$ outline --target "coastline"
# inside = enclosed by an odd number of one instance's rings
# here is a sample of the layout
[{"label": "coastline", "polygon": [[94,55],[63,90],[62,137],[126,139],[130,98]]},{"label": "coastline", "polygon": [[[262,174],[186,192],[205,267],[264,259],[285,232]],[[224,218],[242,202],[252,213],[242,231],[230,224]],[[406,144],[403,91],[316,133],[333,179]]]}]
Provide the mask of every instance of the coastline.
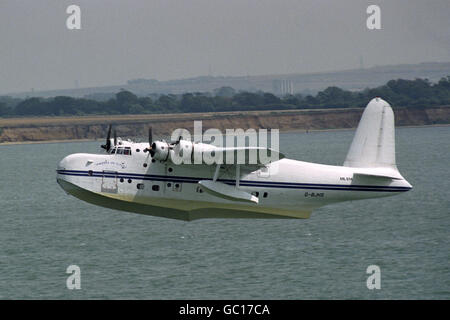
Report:
[{"label": "coastline", "polygon": [[[241,112],[194,113],[184,114],[128,115],[104,116],[66,117],[0,118],[0,145],[71,142],[103,140],[110,124],[117,130],[118,136],[125,137],[147,137],[149,127],[152,127],[154,134],[161,136],[170,135],[175,128],[184,128],[193,133],[194,121],[202,120],[202,129],[217,128],[223,132],[227,129],[252,129],[271,128],[278,129],[282,132],[318,132],[342,130],[355,130],[361,118],[364,108],[353,108],[345,109],[334,109],[275,110]],[[398,108],[394,110],[396,127],[450,126],[450,106],[441,106],[421,109],[417,108]]]},{"label": "coastline", "polygon": [[63,140],[65,139],[62,139],[58,140],[52,140],[32,141],[25,141],[5,142],[0,142],[0,146],[19,145],[40,144],[64,143],[87,142],[100,141],[100,139],[71,139]]},{"label": "coastline", "polygon": [[[5,142],[0,142],[0,146],[20,145],[39,144],[67,143],[86,142],[102,141],[105,139],[98,138],[93,139],[57,139],[53,140],[33,141],[27,141]],[[356,130],[356,127],[352,128],[345,128],[323,129],[309,129],[307,133],[305,129],[292,129],[284,130],[280,129],[280,133],[304,133],[306,134],[314,132],[325,132],[348,131],[352,131]],[[430,125],[419,125],[401,126],[397,126],[396,129],[403,128],[416,128],[439,127],[449,127],[450,124],[434,124]]]}]

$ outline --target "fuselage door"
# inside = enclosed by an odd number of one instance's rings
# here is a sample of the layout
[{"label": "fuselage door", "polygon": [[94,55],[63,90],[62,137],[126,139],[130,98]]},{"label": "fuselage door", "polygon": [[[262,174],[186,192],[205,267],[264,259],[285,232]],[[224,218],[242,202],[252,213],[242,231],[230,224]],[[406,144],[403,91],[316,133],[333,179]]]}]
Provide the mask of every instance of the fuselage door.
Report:
[{"label": "fuselage door", "polygon": [[103,172],[102,179],[101,191],[103,192],[112,193],[116,193],[118,192],[117,173],[116,171],[108,171],[104,170]]}]

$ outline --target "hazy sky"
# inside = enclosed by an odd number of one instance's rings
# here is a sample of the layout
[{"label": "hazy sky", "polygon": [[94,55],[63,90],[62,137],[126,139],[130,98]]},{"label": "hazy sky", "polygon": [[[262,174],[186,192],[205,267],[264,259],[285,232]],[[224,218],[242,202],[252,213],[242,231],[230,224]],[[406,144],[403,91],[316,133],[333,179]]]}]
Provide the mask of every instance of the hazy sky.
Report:
[{"label": "hazy sky", "polygon": [[[450,0],[399,0],[377,1],[353,0],[124,0],[52,0],[0,0],[0,93],[67,88],[105,85],[122,84],[133,78],[152,78],[164,80],[206,75],[211,71],[212,75],[249,75],[316,72],[347,69],[359,67],[361,55],[366,66],[433,61],[450,61]],[[366,25],[366,9],[369,4],[380,5],[382,30],[367,30]],[[81,7],[81,30],[68,30],[66,26],[67,14],[66,9],[71,3]]]}]

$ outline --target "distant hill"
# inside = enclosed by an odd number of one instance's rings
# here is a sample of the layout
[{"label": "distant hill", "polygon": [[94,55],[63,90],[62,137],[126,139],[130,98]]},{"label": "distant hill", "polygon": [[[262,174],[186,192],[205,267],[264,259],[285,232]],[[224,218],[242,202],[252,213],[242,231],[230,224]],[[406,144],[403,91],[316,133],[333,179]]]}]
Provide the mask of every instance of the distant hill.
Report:
[{"label": "distant hill", "polygon": [[76,97],[86,97],[98,100],[106,100],[122,89],[130,91],[140,96],[145,96],[151,94],[178,94],[186,92],[210,92],[218,88],[228,86],[238,90],[255,91],[259,90],[276,94],[294,93],[313,94],[330,86],[336,86],[346,90],[358,90],[380,86],[393,79],[400,79],[412,80],[418,78],[426,78],[433,82],[437,81],[441,78],[450,74],[450,62],[433,62],[429,63],[395,65],[387,66],[379,66],[363,69],[356,69],[339,71],[304,74],[288,74],[232,77],[212,76],[204,76],[193,78],[165,81],[160,81],[153,79],[138,79],[130,80],[125,84],[118,86],[110,86],[60,90],[28,92],[8,94],[13,97],[23,98],[32,96],[37,97],[69,96]]}]

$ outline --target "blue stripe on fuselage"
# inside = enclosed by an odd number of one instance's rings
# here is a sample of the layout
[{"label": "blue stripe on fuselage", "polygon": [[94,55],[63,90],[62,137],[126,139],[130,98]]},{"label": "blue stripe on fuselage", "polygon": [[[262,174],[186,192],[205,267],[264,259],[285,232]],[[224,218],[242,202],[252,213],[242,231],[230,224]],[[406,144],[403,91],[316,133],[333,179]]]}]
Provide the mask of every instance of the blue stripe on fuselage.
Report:
[{"label": "blue stripe on fuselage", "polygon": [[[336,190],[353,191],[366,191],[389,192],[402,192],[410,190],[412,188],[397,186],[384,186],[362,185],[347,185],[325,184],[314,184],[300,183],[284,182],[262,181],[258,181],[240,180],[239,184],[242,186],[247,186],[271,188],[304,189]],[[186,183],[197,183],[201,180],[213,180],[208,178],[187,177],[177,176],[151,175],[130,173],[94,171],[89,174],[90,171],[70,170],[57,170],[57,173],[63,175],[76,176],[97,177],[133,179],[157,181],[183,182]],[[227,179],[218,179],[218,181],[226,184],[233,185],[235,184],[235,180]]]}]

